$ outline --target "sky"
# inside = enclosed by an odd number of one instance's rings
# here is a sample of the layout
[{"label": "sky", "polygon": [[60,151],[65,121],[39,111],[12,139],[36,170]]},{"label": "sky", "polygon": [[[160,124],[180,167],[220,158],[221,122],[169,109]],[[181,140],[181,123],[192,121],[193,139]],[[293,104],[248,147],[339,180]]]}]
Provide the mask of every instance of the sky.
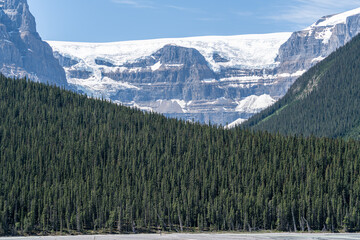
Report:
[{"label": "sky", "polygon": [[30,10],[36,18],[38,31],[44,40],[87,42],[106,42],[163,38],[171,38],[214,35],[232,35],[283,32],[292,32],[305,28],[323,16],[338,13],[360,7],[360,0],[28,0]]}]

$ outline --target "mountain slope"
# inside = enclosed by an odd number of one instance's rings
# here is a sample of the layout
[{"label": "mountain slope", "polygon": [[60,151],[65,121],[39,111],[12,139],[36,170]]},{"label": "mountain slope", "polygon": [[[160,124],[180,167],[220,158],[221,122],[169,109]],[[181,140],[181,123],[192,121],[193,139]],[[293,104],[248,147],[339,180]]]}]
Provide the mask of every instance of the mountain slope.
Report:
[{"label": "mountain slope", "polygon": [[357,36],[345,46],[341,48],[311,69],[296,81],[284,98],[269,108],[251,118],[244,126],[259,130],[264,130],[286,134],[297,134],[334,137],[342,137],[351,136],[359,139],[360,115],[360,36]]},{"label": "mountain slope", "polygon": [[[270,105],[284,95],[295,80],[306,71],[338,48],[342,46],[360,32],[360,8],[348,12],[324,17],[306,29],[292,33],[283,33],[256,35],[228,36],[215,36],[174,39],[160,39],[140,41],[132,41],[112,43],[92,43],[48,42],[55,49],[55,55],[65,69],[69,83],[75,86],[80,92],[84,92],[91,96],[104,97],[128,106],[135,106],[148,111],[153,111],[165,114],[166,116],[225,125],[239,119],[246,119]],[[257,98],[268,94],[267,100],[260,109],[255,105],[241,105],[240,103],[251,98]],[[192,58],[193,67],[177,59],[178,54],[182,55],[191,51],[198,54],[188,55]],[[168,62],[161,62],[159,53],[167,57]],[[202,71],[207,64],[206,71]]]},{"label": "mountain slope", "polygon": [[305,220],[313,230],[330,229],[359,230],[360,222],[358,211],[360,204],[360,142],[325,139],[284,137],[265,133],[256,133],[239,129],[228,130],[169,119],[157,114],[147,113],[106,102],[92,99],[53,87],[22,80],[13,80],[0,77],[0,235],[23,234],[37,234],[107,232],[153,232],[160,228],[169,231],[193,230],[200,231],[275,229],[282,231],[292,231],[296,228],[304,231]]},{"label": "mountain slope", "polygon": [[36,25],[34,17],[30,12],[29,7],[26,0],[2,0],[0,3],[0,72],[9,77],[28,77],[34,81],[53,84],[60,86],[67,86],[67,82],[64,70],[59,64],[58,60],[54,58],[52,50],[50,46],[46,42],[42,41],[36,30]]}]

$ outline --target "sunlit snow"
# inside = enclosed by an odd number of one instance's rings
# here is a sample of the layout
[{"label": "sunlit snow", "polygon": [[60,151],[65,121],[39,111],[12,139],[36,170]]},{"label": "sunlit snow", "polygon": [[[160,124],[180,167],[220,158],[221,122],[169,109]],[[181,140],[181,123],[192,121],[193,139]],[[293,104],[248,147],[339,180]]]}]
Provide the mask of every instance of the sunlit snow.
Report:
[{"label": "sunlit snow", "polygon": [[260,111],[270,106],[276,102],[277,101],[270,96],[271,95],[264,94],[260,96],[252,95],[238,102],[238,106],[236,107],[235,111],[244,112],[255,113]]},{"label": "sunlit snow", "polygon": [[333,26],[337,24],[346,23],[348,17],[360,14],[360,8],[357,8],[355,9],[341,13],[329,16],[326,16],[322,22],[321,20],[310,26],[312,27],[329,26]]},{"label": "sunlit snow", "polygon": [[316,28],[319,28],[324,27],[323,31],[319,32],[316,33],[315,38],[318,39],[323,39],[322,43],[324,44],[328,44],[332,35],[334,29],[336,25],[341,24],[346,24],[348,17],[360,14],[360,8],[358,8],[349,11],[333,15],[323,17],[323,18],[313,24],[309,27],[303,30],[308,30],[310,35],[313,33]]},{"label": "sunlit snow", "polygon": [[[212,36],[171,39],[160,39],[148,40],[130,41],[107,43],[84,43],[68,42],[48,41],[54,50],[63,55],[76,57],[82,59],[86,65],[94,68],[98,68],[94,61],[96,58],[107,59],[116,65],[122,65],[128,62],[133,62],[138,59],[152,54],[166,45],[173,44],[178,46],[197,49],[207,60],[215,71],[219,70],[221,66],[225,67],[232,66],[243,67],[248,69],[255,68],[274,67],[276,64],[275,59],[278,53],[279,47],[289,39],[292,33],[281,33],[250,35],[228,36]],[[219,53],[221,57],[231,60],[228,62],[224,62],[216,63],[213,58],[214,52]]]},{"label": "sunlit snow", "polygon": [[240,118],[231,123],[224,127],[227,129],[230,129],[235,127],[241,124],[247,120],[248,119],[244,119]]}]

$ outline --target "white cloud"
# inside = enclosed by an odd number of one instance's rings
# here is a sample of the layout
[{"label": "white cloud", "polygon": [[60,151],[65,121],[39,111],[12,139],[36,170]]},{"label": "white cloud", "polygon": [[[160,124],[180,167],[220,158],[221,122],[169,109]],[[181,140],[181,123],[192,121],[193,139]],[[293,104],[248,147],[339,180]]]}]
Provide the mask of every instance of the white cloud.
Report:
[{"label": "white cloud", "polygon": [[241,17],[247,17],[252,16],[255,14],[253,12],[247,11],[238,11],[240,12],[235,12],[235,14]]},{"label": "white cloud", "polygon": [[181,11],[187,11],[188,9],[184,7],[177,6],[173,5],[169,5],[166,7],[174,9]]},{"label": "white cloud", "polygon": [[291,5],[278,6],[279,10],[276,15],[267,16],[264,18],[280,21],[286,21],[291,23],[295,23],[299,25],[304,27],[312,23],[317,20],[321,17],[327,15],[339,13],[356,8],[360,7],[360,0],[295,0],[295,2],[291,2]]},{"label": "white cloud", "polygon": [[193,13],[202,13],[203,11],[199,9],[191,8],[184,7],[176,5],[164,5],[156,4],[155,1],[149,0],[110,0],[113,2],[118,4],[127,5],[131,7],[138,8],[143,8],[158,9],[163,8],[174,9],[180,11],[188,12]]},{"label": "white cloud", "polygon": [[172,9],[174,9],[180,11],[188,12],[193,13],[202,13],[203,11],[199,9],[191,8],[184,7],[175,5],[166,5],[165,7]]},{"label": "white cloud", "polygon": [[155,4],[151,1],[147,1],[131,0],[112,0],[112,2],[119,4],[127,5],[136,8],[157,8],[153,5]]}]

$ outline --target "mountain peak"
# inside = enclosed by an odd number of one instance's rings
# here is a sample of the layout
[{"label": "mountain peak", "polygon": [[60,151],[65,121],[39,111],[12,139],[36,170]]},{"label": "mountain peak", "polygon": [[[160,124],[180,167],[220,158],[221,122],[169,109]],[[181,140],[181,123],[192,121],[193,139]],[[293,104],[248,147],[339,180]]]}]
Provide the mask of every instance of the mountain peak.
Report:
[{"label": "mountain peak", "polygon": [[11,77],[17,77],[21,78],[26,76],[34,81],[46,82],[63,86],[67,86],[65,72],[54,57],[52,50],[48,44],[43,42],[36,30],[36,24],[34,16],[31,14],[27,0],[0,0],[0,39],[1,43],[0,50],[0,72],[6,76]]},{"label": "mountain peak", "polygon": [[29,7],[26,0],[0,0],[0,9],[6,14],[9,19],[13,22],[12,27],[21,31],[19,32],[27,32],[36,33],[36,24],[34,16],[30,13]]},{"label": "mountain peak", "polygon": [[346,24],[347,19],[352,16],[359,15],[360,13],[360,8],[357,8],[355,9],[337,14],[336,14],[325,16],[320,19],[309,27],[304,30],[309,30],[316,27],[325,27],[334,26],[338,24]]},{"label": "mountain peak", "polygon": [[27,6],[27,1],[25,0],[0,0],[0,3],[3,3],[4,8],[7,9],[14,9],[18,8],[19,5],[26,4]]}]

